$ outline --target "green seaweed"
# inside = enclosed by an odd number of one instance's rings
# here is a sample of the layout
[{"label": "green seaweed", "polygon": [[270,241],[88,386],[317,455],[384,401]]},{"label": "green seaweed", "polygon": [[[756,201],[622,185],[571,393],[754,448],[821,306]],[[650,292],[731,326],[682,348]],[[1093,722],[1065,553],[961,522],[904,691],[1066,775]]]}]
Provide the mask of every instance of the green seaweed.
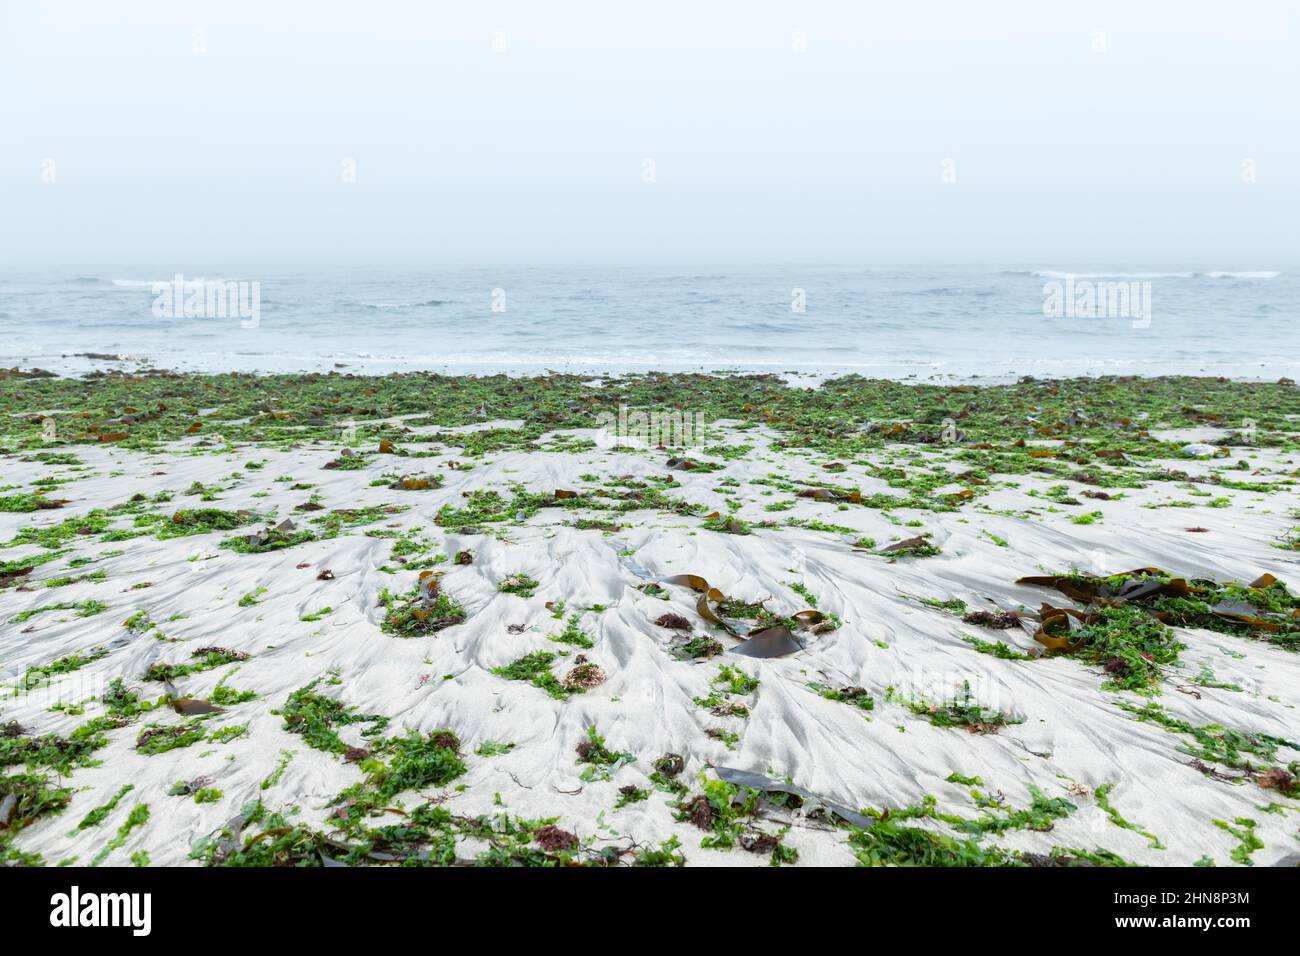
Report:
[{"label": "green seaweed", "polygon": [[536,651],[515,660],[511,664],[491,669],[493,673],[508,680],[527,681],[547,692],[550,696],[558,700],[564,700],[581,690],[567,688],[551,673],[550,668],[557,656],[549,652]]},{"label": "green seaweed", "polygon": [[371,725],[362,736],[371,736],[380,733],[388,724],[387,718],[374,714],[359,714],[335,699],[320,694],[315,690],[323,678],[317,678],[307,685],[292,692],[279,712],[283,720],[283,727],[287,732],[299,734],[310,747],[329,753],[343,754],[349,749],[336,732],[335,727],[362,724]]}]

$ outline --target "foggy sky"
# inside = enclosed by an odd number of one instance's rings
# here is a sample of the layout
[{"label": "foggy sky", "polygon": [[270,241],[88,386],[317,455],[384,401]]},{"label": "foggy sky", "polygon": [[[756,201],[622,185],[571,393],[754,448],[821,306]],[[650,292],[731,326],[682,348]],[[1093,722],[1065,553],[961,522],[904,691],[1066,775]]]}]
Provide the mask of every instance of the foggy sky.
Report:
[{"label": "foggy sky", "polygon": [[[487,262],[777,260],[889,263],[973,260],[1035,265],[1117,264],[1267,268],[1294,257],[1300,217],[1300,66],[1297,4],[1284,2],[791,2],[517,3],[259,2],[6,2],[0,8],[0,262],[146,262],[165,267],[207,262]],[[347,160],[355,161],[355,182],[342,181]],[[1241,181],[1249,159],[1258,181]],[[648,158],[657,181],[642,181]]]}]

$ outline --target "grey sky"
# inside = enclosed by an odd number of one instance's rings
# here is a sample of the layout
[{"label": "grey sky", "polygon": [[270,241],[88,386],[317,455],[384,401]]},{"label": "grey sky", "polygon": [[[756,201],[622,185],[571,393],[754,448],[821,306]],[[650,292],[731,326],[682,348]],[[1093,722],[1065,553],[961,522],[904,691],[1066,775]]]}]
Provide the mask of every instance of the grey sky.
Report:
[{"label": "grey sky", "polygon": [[[1300,224],[1300,6],[1292,2],[756,2],[555,3],[216,2],[6,2],[0,8],[0,256],[9,261],[137,262],[194,269],[207,262],[445,260],[505,262],[674,259],[896,262],[976,260],[1038,265],[1110,264],[1269,267],[1293,256]],[[356,161],[356,183],[340,181],[345,159]],[[941,180],[945,159],[955,160],[956,183]],[[1254,161],[1258,181],[1242,182],[1244,160]],[[643,182],[643,160],[654,159],[656,182]],[[796,29],[806,35],[806,52],[795,52]]]}]

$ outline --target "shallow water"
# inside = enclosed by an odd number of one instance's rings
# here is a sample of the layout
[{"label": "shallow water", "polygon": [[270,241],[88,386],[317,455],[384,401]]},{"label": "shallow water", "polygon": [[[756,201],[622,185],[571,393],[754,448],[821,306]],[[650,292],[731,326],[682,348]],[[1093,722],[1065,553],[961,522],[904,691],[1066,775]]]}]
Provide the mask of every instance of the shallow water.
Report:
[{"label": "shallow water", "polygon": [[[1044,304],[1052,283],[1064,283],[1065,269],[696,268],[355,269],[190,272],[184,277],[257,282],[258,327],[245,329],[237,317],[155,317],[154,281],[172,281],[175,269],[5,271],[0,274],[0,363],[75,373],[114,364],[77,353],[112,354],[164,368],[204,371],[286,371],[339,368],[374,373],[426,369],[456,373],[555,370],[602,372],[739,368],[827,375],[854,372],[871,377],[1007,381],[1023,375],[1208,374],[1245,378],[1295,377],[1300,358],[1290,349],[1300,287],[1294,271],[1263,269],[1106,272],[1079,268],[1073,282],[1149,283],[1150,308],[1108,317],[1044,317]],[[807,311],[795,311],[798,290],[803,290]]]}]

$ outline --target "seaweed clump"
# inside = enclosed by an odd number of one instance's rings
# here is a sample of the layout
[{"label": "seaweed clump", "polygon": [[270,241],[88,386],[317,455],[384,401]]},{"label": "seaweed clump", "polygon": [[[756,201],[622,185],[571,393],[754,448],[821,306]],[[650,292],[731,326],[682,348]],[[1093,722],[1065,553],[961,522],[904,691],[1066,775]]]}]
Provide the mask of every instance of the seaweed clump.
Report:
[{"label": "seaweed clump", "polygon": [[420,573],[418,584],[413,590],[400,597],[394,596],[385,588],[379,597],[387,612],[381,625],[382,631],[404,638],[416,637],[434,633],[463,622],[466,617],[463,606],[440,588],[440,574],[428,570]]},{"label": "seaweed clump", "polygon": [[1096,608],[1138,608],[1161,622],[1172,626],[1197,627],[1234,635],[1261,638],[1286,650],[1300,651],[1300,597],[1290,593],[1285,584],[1267,573],[1247,584],[1233,582],[1221,583],[1208,579],[1184,579],[1155,568],[1142,568],[1105,577],[1098,577],[1079,573],[1021,578],[1017,583],[1050,587],[1083,604]]}]

